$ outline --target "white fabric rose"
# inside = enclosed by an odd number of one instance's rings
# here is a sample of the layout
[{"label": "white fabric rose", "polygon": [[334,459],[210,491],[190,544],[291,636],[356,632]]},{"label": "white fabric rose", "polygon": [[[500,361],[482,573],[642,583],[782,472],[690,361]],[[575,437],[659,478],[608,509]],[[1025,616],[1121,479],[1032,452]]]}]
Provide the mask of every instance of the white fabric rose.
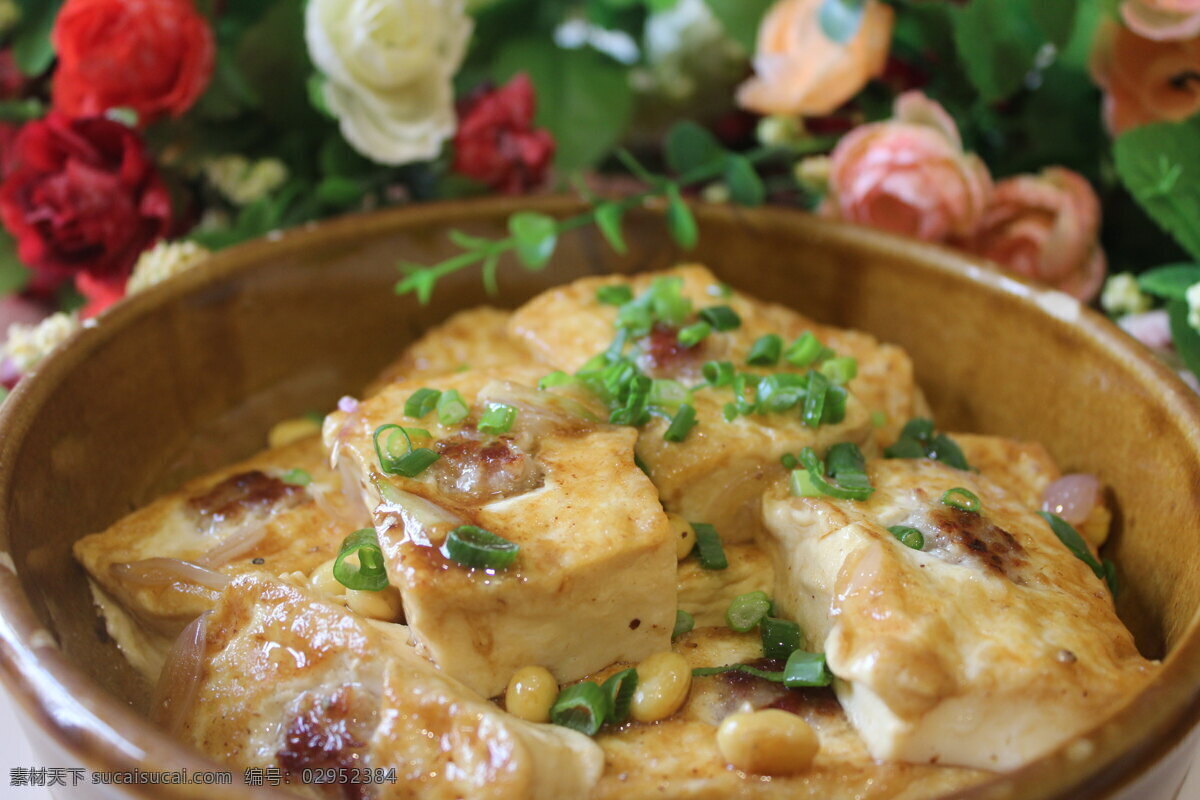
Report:
[{"label": "white fabric rose", "polygon": [[433,158],[456,128],[452,79],[460,66],[473,25],[465,10],[465,0],[309,0],[306,12],[305,35],[310,58],[327,79],[322,91],[329,111],[338,118],[343,136],[359,152],[377,162],[394,165]]}]

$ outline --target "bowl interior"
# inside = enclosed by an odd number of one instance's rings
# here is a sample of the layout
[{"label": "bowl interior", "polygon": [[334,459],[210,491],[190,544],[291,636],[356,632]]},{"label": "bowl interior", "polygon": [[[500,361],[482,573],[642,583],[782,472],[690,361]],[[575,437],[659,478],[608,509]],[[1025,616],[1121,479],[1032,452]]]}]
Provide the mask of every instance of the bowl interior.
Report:
[{"label": "bowl interior", "polygon": [[[117,700],[140,711],[149,692],[105,634],[70,548],[75,539],[100,529],[180,482],[262,448],[269,425],[283,418],[330,409],[341,394],[353,394],[422,330],[457,310],[487,302],[512,308],[546,287],[592,273],[663,268],[686,258],[706,263],[731,285],[833,324],[857,327],[907,348],[942,427],[1041,440],[1067,471],[1094,472],[1112,487],[1117,510],[1114,535],[1105,553],[1117,562],[1124,588],[1117,605],[1145,655],[1178,661],[1197,644],[1194,623],[1200,603],[1200,573],[1190,566],[1200,554],[1200,404],[1183,386],[1107,323],[1063,295],[1035,290],[951,253],[778,210],[698,209],[703,237],[695,253],[682,254],[668,242],[658,213],[638,212],[627,218],[628,255],[617,256],[590,230],[565,235],[550,269],[536,274],[510,265],[501,272],[502,295],[489,300],[473,270],[445,278],[426,307],[393,291],[399,261],[431,263],[455,252],[446,235],[452,227],[483,236],[503,236],[507,201],[428,206],[341,221],[238,248],[117,308],[48,362],[6,402],[0,415],[0,526],[33,617],[26,618],[17,597],[0,598],[5,616],[49,629],[62,653],[40,656],[39,668],[85,676],[106,691],[80,700],[101,711]],[[1148,737],[1162,734],[1195,699],[1200,667],[1174,662],[1159,680],[1159,705],[1128,721]],[[1083,775],[1128,768],[1128,747],[1101,737],[1092,755],[1066,774],[1048,762],[1024,777],[1028,797],[1048,796]],[[535,205],[550,214],[579,211],[571,200],[544,199]],[[148,727],[129,736],[153,737]]]}]

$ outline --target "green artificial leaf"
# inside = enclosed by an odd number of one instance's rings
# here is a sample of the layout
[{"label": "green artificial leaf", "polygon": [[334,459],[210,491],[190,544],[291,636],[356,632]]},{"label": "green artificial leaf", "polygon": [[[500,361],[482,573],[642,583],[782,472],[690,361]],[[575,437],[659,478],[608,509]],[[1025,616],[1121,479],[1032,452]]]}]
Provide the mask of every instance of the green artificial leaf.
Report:
[{"label": "green artificial leaf", "polygon": [[497,271],[499,263],[499,253],[491,253],[485,259],[482,266],[482,278],[485,289],[489,296],[495,296],[499,294],[499,288],[497,278]]},{"label": "green artificial leaf", "polygon": [[320,148],[318,155],[318,165],[321,175],[326,177],[337,176],[367,179],[378,174],[379,167],[355,151],[338,132],[326,137]]},{"label": "green artificial leaf", "polygon": [[628,81],[627,69],[610,58],[588,48],[565,50],[558,48],[550,38],[529,36],[510,40],[503,45],[492,65],[493,78],[504,82],[519,72],[527,72],[535,88],[537,105],[536,124],[549,129],[556,142],[555,166],[566,173],[593,166],[605,157],[625,134],[632,119],[633,93]]},{"label": "green artificial leaf", "polygon": [[716,163],[725,157],[726,152],[714,135],[707,129],[691,121],[683,121],[673,126],[668,133],[665,142],[665,155],[668,166],[677,173],[681,174]]},{"label": "green artificial leaf", "polygon": [[402,262],[399,268],[405,273],[403,278],[396,284],[395,289],[396,294],[401,295],[415,293],[421,306],[427,304],[432,296],[438,277],[434,271],[418,264]]},{"label": "green artificial leaf", "polygon": [[265,119],[284,130],[301,131],[321,126],[322,118],[310,103],[307,83],[313,69],[305,47],[295,45],[304,41],[304,4],[293,0],[277,0],[240,38],[235,53],[235,63],[246,84],[261,101],[258,110]]},{"label": "green artificial leaf", "polygon": [[1143,292],[1171,300],[1186,300],[1186,290],[1200,281],[1200,264],[1174,264],[1153,269],[1138,276],[1138,284]]},{"label": "green artificial leaf", "polygon": [[23,289],[30,277],[30,271],[22,264],[17,255],[15,239],[0,227],[0,294],[9,294]]},{"label": "green artificial leaf", "polygon": [[972,0],[967,6],[957,9],[954,18],[954,37],[959,56],[969,78],[985,103],[993,103],[1009,97],[1021,88],[1027,75],[1034,67],[1036,58],[1046,38],[1034,21],[1030,8],[1031,3],[1047,2],[1051,0]]},{"label": "green artificial leaf", "polygon": [[1030,5],[1030,10],[1035,23],[1049,41],[1058,47],[1064,46],[1071,38],[1077,16],[1079,0],[1036,0]]},{"label": "green artificial leaf", "polygon": [[705,0],[706,4],[730,37],[736,41],[749,53],[755,53],[758,28],[764,15],[773,4],[774,0]]},{"label": "green artificial leaf", "polygon": [[488,247],[493,244],[492,240],[483,237],[473,236],[457,229],[453,229],[448,233],[448,238],[455,244],[465,250],[478,250]]},{"label": "green artificial leaf", "polygon": [[1136,128],[1120,136],[1114,146],[1116,168],[1120,179],[1137,201],[1160,226],[1172,235],[1193,258],[1200,259],[1200,146],[1200,114],[1180,123],[1157,123]]},{"label": "green artificial leaf", "polygon": [[552,256],[557,243],[557,223],[553,218],[541,213],[525,211],[514,214],[509,218],[508,227],[515,240],[518,258],[527,268],[535,270],[543,268]]},{"label": "green artificial leaf", "polygon": [[697,223],[689,207],[680,194],[678,186],[672,183],[668,185],[666,190],[668,202],[666,219],[669,231],[672,237],[681,248],[689,250],[695,247],[699,236]]},{"label": "green artificial leaf", "polygon": [[0,122],[12,122],[21,123],[40,118],[47,110],[42,102],[33,98],[20,100],[6,100],[0,101]]},{"label": "green artificial leaf", "polygon": [[818,17],[823,32],[830,40],[840,43],[846,43],[853,39],[858,32],[863,18],[865,7],[865,0],[823,0]]},{"label": "green artificial leaf", "polygon": [[1167,305],[1169,323],[1174,347],[1187,369],[1196,375],[1200,377],[1200,333],[1188,323],[1188,304],[1180,300],[1170,300]]},{"label": "green artificial leaf", "polygon": [[63,0],[19,0],[18,4],[21,11],[21,18],[12,38],[12,54],[17,68],[28,77],[35,77],[44,73],[54,61],[55,55],[50,38],[54,23]]},{"label": "green artificial leaf", "polygon": [[621,227],[623,210],[617,203],[605,202],[596,207],[594,213],[597,226],[613,250],[619,254],[623,255],[627,253],[628,249],[623,236]]},{"label": "green artificial leaf", "polygon": [[733,155],[728,158],[724,176],[725,181],[729,188],[732,200],[739,205],[748,206],[759,206],[765,201],[766,193],[765,188],[754,167],[746,157],[739,155]]},{"label": "green artificial leaf", "polygon": [[229,50],[224,48],[218,51],[216,62],[211,82],[197,103],[195,110],[200,117],[212,120],[226,120],[234,118],[244,111],[256,108],[260,103],[258,96],[242,74]]},{"label": "green artificial leaf", "polygon": [[329,176],[320,181],[315,188],[316,196],[321,204],[338,208],[346,208],[361,201],[365,191],[364,187],[360,181],[350,178],[339,176]]}]

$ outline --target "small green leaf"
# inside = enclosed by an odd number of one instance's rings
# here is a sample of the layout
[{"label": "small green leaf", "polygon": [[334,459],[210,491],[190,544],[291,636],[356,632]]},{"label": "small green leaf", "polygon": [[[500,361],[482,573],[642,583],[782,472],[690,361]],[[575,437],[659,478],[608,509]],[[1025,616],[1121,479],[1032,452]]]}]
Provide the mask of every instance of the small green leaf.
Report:
[{"label": "small green leaf", "polygon": [[764,202],[766,194],[764,185],[750,161],[742,155],[737,155],[728,157],[724,177],[734,203],[745,206],[758,206]]},{"label": "small green leaf", "polygon": [[1175,264],[1157,268],[1144,273],[1138,277],[1138,283],[1143,292],[1168,299],[1186,300],[1186,290],[1200,281],[1200,264]]},{"label": "small green leaf", "polygon": [[704,0],[713,15],[722,25],[729,36],[740,44],[747,53],[755,53],[757,33],[763,17],[775,0]]},{"label": "small green leaf", "polygon": [[605,202],[595,208],[595,218],[597,226],[614,251],[622,255],[626,254],[628,250],[622,232],[621,225],[623,210],[617,203]]},{"label": "small green leaf", "polygon": [[431,297],[438,278],[434,271],[417,264],[409,263],[400,263],[400,269],[405,272],[404,277],[396,283],[395,290],[396,294],[401,295],[415,293],[420,304],[424,305],[428,303]]},{"label": "small green leaf", "polygon": [[665,150],[667,164],[674,171],[681,174],[714,164],[725,157],[725,150],[711,132],[694,122],[684,121],[673,126],[666,137]]},{"label": "small green leaf", "polygon": [[1018,91],[1029,73],[1046,38],[1035,23],[1029,9],[1031,4],[1059,0],[972,0],[968,5],[954,9],[954,41],[968,78],[978,91],[983,101],[990,103],[1005,99]]},{"label": "small green leaf", "polygon": [[359,181],[339,176],[332,176],[324,179],[318,184],[315,191],[318,199],[324,205],[342,208],[347,207],[360,201],[364,193],[364,188]]},{"label": "small green leaf", "polygon": [[846,43],[853,39],[858,32],[863,18],[865,7],[865,0],[823,0],[818,17],[822,30],[830,40],[840,43]]},{"label": "small green leaf", "polygon": [[44,73],[54,61],[55,55],[50,37],[54,22],[64,0],[24,0],[20,5],[22,13],[21,21],[13,37],[12,44],[12,54],[17,67],[26,77],[37,77]]},{"label": "small green leaf", "polygon": [[499,294],[499,290],[497,276],[497,271],[499,260],[499,253],[491,253],[485,259],[482,266],[482,277],[484,286],[488,295],[494,297]]},{"label": "small green leaf", "polygon": [[16,243],[12,236],[0,227],[0,294],[7,294],[18,291],[28,283],[30,272],[20,261],[16,252]]},{"label": "small green leaf", "polygon": [[510,216],[508,227],[516,243],[516,252],[522,263],[529,269],[536,270],[543,268],[552,256],[557,243],[557,224],[553,218],[537,212],[519,212]]},{"label": "small green leaf", "polygon": [[1188,323],[1188,306],[1186,302],[1178,300],[1170,300],[1167,307],[1170,328],[1175,349],[1189,371],[1200,377],[1200,333]]},{"label": "small green leaf", "polygon": [[1115,163],[1118,175],[1135,199],[1158,224],[1175,238],[1192,257],[1200,260],[1200,149],[1195,145],[1200,139],[1200,114],[1180,123],[1158,123],[1135,128],[1120,136],[1114,146]]},{"label": "small green leaf", "polygon": [[21,123],[40,118],[45,112],[46,108],[42,102],[33,98],[19,100],[8,100],[0,101],[0,122],[12,122]]},{"label": "small green leaf", "polygon": [[1059,47],[1064,46],[1071,38],[1077,16],[1078,0],[1041,0],[1031,4],[1030,10],[1035,22],[1050,42]]},{"label": "small green leaf", "polygon": [[668,207],[666,216],[668,228],[672,237],[679,246],[686,250],[694,248],[698,240],[699,233],[697,224],[691,210],[683,199],[676,184],[669,184],[667,188]]}]

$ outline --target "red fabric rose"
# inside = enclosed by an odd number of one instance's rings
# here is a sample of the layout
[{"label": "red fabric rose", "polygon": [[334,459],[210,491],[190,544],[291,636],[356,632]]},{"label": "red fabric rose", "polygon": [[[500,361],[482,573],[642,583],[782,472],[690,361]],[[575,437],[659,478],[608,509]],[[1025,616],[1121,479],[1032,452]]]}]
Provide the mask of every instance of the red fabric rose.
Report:
[{"label": "red fabric rose", "polygon": [[46,283],[75,277],[77,285],[98,297],[103,286],[108,299],[120,291],[139,254],[167,232],[171,217],[171,200],[136,132],[119,123],[101,117],[73,120],[58,112],[51,112],[45,119],[25,124],[17,137],[8,160],[8,174],[0,185],[0,219],[17,240],[19,258],[35,271],[35,279]]},{"label": "red fabric rose", "polygon": [[524,73],[515,76],[503,87],[486,91],[467,99],[460,110],[460,124],[454,139],[455,151],[454,169],[461,174],[481,182],[505,194],[518,194],[542,183],[555,151],[555,142],[548,131],[531,127],[536,103],[532,83]]},{"label": "red fabric rose", "polygon": [[215,49],[212,31],[190,0],[67,0],[56,20],[51,37],[60,62],[54,80],[54,106],[72,116],[96,116],[116,107],[136,110],[142,125],[166,115],[179,116],[191,107],[205,89],[214,67]]}]

